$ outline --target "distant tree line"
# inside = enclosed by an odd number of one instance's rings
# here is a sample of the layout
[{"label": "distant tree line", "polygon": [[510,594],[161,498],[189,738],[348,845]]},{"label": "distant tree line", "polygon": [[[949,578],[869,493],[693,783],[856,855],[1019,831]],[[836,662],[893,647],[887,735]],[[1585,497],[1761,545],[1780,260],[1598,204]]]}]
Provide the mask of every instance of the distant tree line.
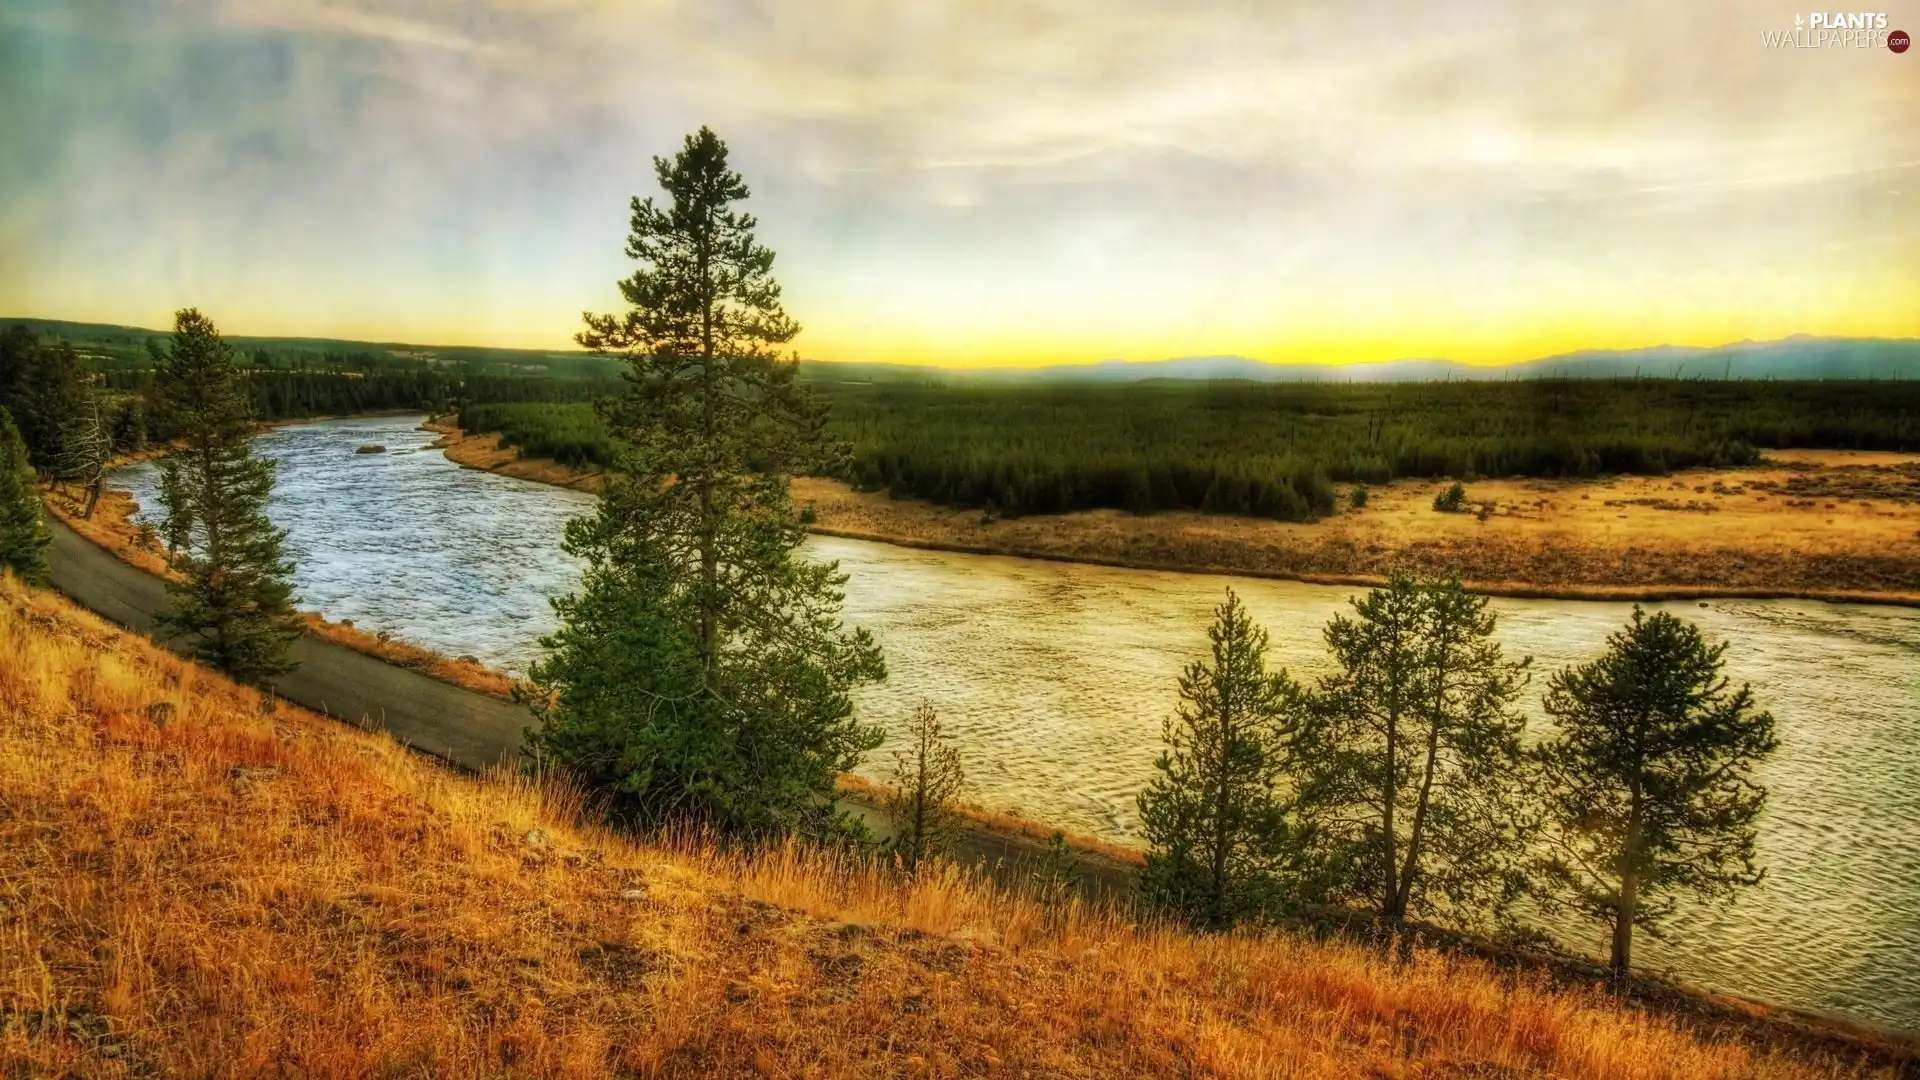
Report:
[{"label": "distant tree line", "polygon": [[[1920,382],[1740,382],[1635,379],[1361,385],[1154,382],[1134,385],[985,387],[818,384],[818,395],[832,406],[831,430],[852,448],[838,474],[860,488],[1011,515],[1110,507],[1140,513],[1177,508],[1304,521],[1334,512],[1334,483],[1379,484],[1402,478],[1507,476],[1582,477],[1619,473],[1657,475],[1685,467],[1749,465],[1763,446],[1920,450]],[[462,410],[463,429],[501,432],[507,445],[574,465],[610,466],[620,451],[606,425],[588,403],[512,404],[500,397]]]},{"label": "distant tree line", "polygon": [[[176,438],[166,410],[157,405],[159,375],[164,369],[167,347],[157,338],[146,338],[146,364],[137,368],[125,362],[97,371],[98,359],[84,356],[69,340],[43,338],[18,323],[0,332],[0,405],[9,411],[37,474],[44,480],[68,480],[96,469],[115,453],[131,452]],[[551,402],[586,401],[605,396],[618,387],[617,380],[517,375],[464,375],[415,364],[364,371],[273,366],[274,355],[234,351],[234,373],[253,419],[267,421],[391,410],[448,411],[473,401]]]},{"label": "distant tree line", "polygon": [[1659,475],[1680,468],[1751,464],[1761,446],[1920,449],[1920,383],[1782,383],[1651,380],[1540,380],[1507,382],[1396,384],[1287,384],[1156,382],[1119,386],[1032,386],[998,387],[846,385],[824,387],[838,430],[855,448],[846,478],[858,487],[1012,514],[1108,507],[1139,512],[1182,508],[1304,520],[1333,512],[1332,482],[1380,484],[1407,477]]},{"label": "distant tree line", "polygon": [[[469,401],[506,401],[535,402],[588,400],[608,393],[616,384],[610,381],[576,380],[526,376],[458,376],[430,370],[395,371],[366,374],[332,371],[241,369],[254,415],[262,421],[395,410],[415,410],[434,413],[447,412]],[[146,401],[156,378],[152,370],[118,370],[103,374],[102,383],[109,391]],[[149,435],[160,437],[166,433],[156,430]]]}]

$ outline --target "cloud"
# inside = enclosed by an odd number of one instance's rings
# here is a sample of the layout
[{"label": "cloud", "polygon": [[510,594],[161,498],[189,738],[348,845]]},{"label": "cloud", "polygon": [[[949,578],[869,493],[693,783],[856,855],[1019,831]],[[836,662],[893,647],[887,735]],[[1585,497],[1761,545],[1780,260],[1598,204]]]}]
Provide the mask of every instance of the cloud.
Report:
[{"label": "cloud", "polygon": [[0,17],[21,28],[0,85],[24,154],[0,167],[0,232],[37,270],[0,281],[0,309],[128,314],[186,299],[247,312],[257,328],[564,343],[580,307],[612,304],[627,196],[652,188],[651,159],[706,122],[731,142],[812,348],[849,358],[1006,356],[1027,347],[1099,357],[1154,350],[1300,354],[1348,340],[1428,355],[1494,351],[1545,335],[1759,336],[1785,313],[1822,312],[1808,330],[1890,326],[1876,297],[1919,276],[1912,250],[1876,242],[1892,221],[1888,180],[1920,159],[1920,86],[1884,55],[1768,52],[1758,42],[1771,17],[1739,2],[1366,2],[1352,4],[1129,0],[820,0],[804,5],[746,0],[322,0],[85,0],[53,15],[0,0]]},{"label": "cloud", "polygon": [[309,0],[232,0],[219,8],[219,16],[234,25],[359,37],[405,47],[419,46],[459,53],[491,52],[498,46],[482,42],[442,24],[384,14],[378,11]]}]

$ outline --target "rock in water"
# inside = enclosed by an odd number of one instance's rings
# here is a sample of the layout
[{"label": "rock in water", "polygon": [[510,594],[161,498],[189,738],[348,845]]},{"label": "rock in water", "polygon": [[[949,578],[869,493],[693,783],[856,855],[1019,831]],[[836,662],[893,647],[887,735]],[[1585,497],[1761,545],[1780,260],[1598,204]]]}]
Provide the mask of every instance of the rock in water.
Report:
[{"label": "rock in water", "polygon": [[376,444],[368,444],[357,447],[356,454],[370,454],[385,453],[387,448],[384,445]]}]

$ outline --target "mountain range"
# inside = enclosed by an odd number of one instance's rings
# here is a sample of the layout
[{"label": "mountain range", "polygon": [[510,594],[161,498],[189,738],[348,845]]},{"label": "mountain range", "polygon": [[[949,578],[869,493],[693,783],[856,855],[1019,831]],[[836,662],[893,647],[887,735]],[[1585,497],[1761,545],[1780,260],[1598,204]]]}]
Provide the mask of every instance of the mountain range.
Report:
[{"label": "mountain range", "polygon": [[[1745,341],[1713,347],[1662,345],[1633,349],[1580,351],[1498,365],[1472,365],[1449,360],[1420,358],[1355,364],[1270,363],[1234,355],[1185,357],[1148,361],[1108,360],[1094,363],[1023,368],[938,368],[892,363],[803,361],[805,375],[820,380],[992,383],[1127,383],[1154,379],[1337,382],[1371,382],[1564,378],[1846,379],[1920,379],[1920,339],[1796,336],[1774,341]],[[498,373],[604,377],[618,373],[619,361],[580,351],[420,345],[319,338],[231,336],[227,339],[243,350],[344,359],[364,357],[382,365],[416,363]],[[0,325],[21,323],[43,335],[71,340],[88,356],[109,367],[146,363],[145,339],[164,337],[162,330],[35,319],[0,319]]]},{"label": "mountain range", "polygon": [[1920,378],[1920,339],[1829,338],[1801,335],[1770,342],[1745,341],[1711,348],[1667,345],[1621,350],[1585,350],[1502,365],[1473,365],[1442,359],[1411,359],[1344,365],[1274,364],[1238,356],[1185,357],[1153,361],[1110,361],[1052,367],[938,370],[891,364],[819,364],[820,370],[839,368],[849,377],[891,378],[932,377],[965,381],[1122,383],[1153,379],[1339,382],[1369,382],[1567,378],[1842,379]]}]

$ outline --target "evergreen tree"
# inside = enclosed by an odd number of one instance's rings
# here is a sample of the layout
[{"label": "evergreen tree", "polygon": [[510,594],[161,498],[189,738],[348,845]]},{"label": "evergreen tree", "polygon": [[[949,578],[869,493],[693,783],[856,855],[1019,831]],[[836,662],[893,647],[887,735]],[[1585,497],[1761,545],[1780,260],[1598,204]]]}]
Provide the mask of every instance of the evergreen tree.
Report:
[{"label": "evergreen tree", "polygon": [[35,475],[27,456],[26,448],[7,410],[0,407],[0,568],[8,569],[26,581],[37,584],[44,581],[47,573],[46,551],[52,537],[43,520]]},{"label": "evergreen tree", "polygon": [[1548,853],[1541,881],[1543,898],[1610,926],[1612,970],[1623,976],[1631,967],[1633,930],[1637,926],[1655,933],[1681,893],[1730,902],[1738,888],[1760,882],[1765,872],[1755,867],[1755,824],[1767,791],[1752,779],[1753,770],[1775,747],[1772,716],[1756,708],[1747,686],[1733,692],[1722,672],[1725,643],[1709,645],[1695,626],[1664,612],[1648,616],[1636,607],[1631,623],[1609,637],[1607,653],[1590,663],[1560,671],[1551,680],[1544,704],[1559,730],[1538,748]]},{"label": "evergreen tree", "polygon": [[533,676],[542,690],[534,748],[615,797],[615,810],[646,824],[690,817],[737,836],[835,832],[849,823],[836,809],[836,778],[880,742],[880,732],[852,719],[851,689],[885,674],[879,649],[864,630],[846,631],[840,619],[844,578],[836,564],[807,563],[795,552],[806,534],[789,496],[790,473],[835,466],[846,453],[824,435],[825,412],[796,381],[797,361],[775,351],[799,331],[780,304],[771,251],[754,241],[754,218],[733,206],[749,195],[718,137],[702,127],[673,159],[654,162],[669,204],[634,198],[627,251],[641,266],[619,285],[631,308],[622,315],[587,315],[581,345],[626,356],[626,391],[603,408],[623,451],[594,516],[570,524],[565,547],[588,563],[579,594],[556,603],[564,624]]},{"label": "evergreen tree", "polygon": [[70,342],[41,343],[29,329],[15,324],[0,341],[0,406],[10,410],[35,470],[44,477],[57,475],[68,455],[67,437],[84,409],[88,396],[87,378]]},{"label": "evergreen tree", "polygon": [[1284,672],[1268,674],[1264,658],[1268,640],[1230,588],[1209,630],[1212,660],[1191,662],[1179,680],[1180,706],[1162,726],[1165,747],[1155,763],[1158,774],[1137,800],[1149,849],[1142,880],[1143,895],[1156,907],[1185,916],[1196,927],[1220,930],[1270,909],[1282,899],[1290,839],[1282,788],[1291,767],[1291,737],[1298,718],[1302,695]]},{"label": "evergreen tree", "polygon": [[163,627],[188,639],[189,652],[245,682],[265,683],[292,668],[287,649],[300,632],[301,620],[291,607],[290,563],[281,557],[285,531],[274,528],[264,511],[274,483],[274,463],[252,455],[253,424],[247,395],[231,351],[209,318],[189,308],[177,313],[175,331],[156,374],[156,391],[181,447],[162,462],[163,533],[169,542],[171,562],[182,578],[167,585],[172,607],[162,618]]},{"label": "evergreen tree", "polygon": [[964,772],[958,751],[945,737],[936,712],[928,702],[920,704],[911,722],[905,745],[894,753],[894,791],[887,797],[885,809],[895,832],[887,847],[910,872],[925,859],[947,852],[955,832],[954,804],[964,785]]},{"label": "evergreen tree", "polygon": [[1313,722],[1304,733],[1300,755],[1312,768],[1300,795],[1300,812],[1320,833],[1328,865],[1348,868],[1346,886],[1389,921],[1398,922],[1411,912],[1445,911],[1464,922],[1503,908],[1520,892],[1526,829],[1515,778],[1521,776],[1523,718],[1510,708],[1525,683],[1528,661],[1507,662],[1492,637],[1496,622],[1484,598],[1465,592],[1456,576],[1422,583],[1406,573],[1394,573],[1388,584],[1353,602],[1354,617],[1335,616],[1324,633],[1337,670],[1317,688]]}]

